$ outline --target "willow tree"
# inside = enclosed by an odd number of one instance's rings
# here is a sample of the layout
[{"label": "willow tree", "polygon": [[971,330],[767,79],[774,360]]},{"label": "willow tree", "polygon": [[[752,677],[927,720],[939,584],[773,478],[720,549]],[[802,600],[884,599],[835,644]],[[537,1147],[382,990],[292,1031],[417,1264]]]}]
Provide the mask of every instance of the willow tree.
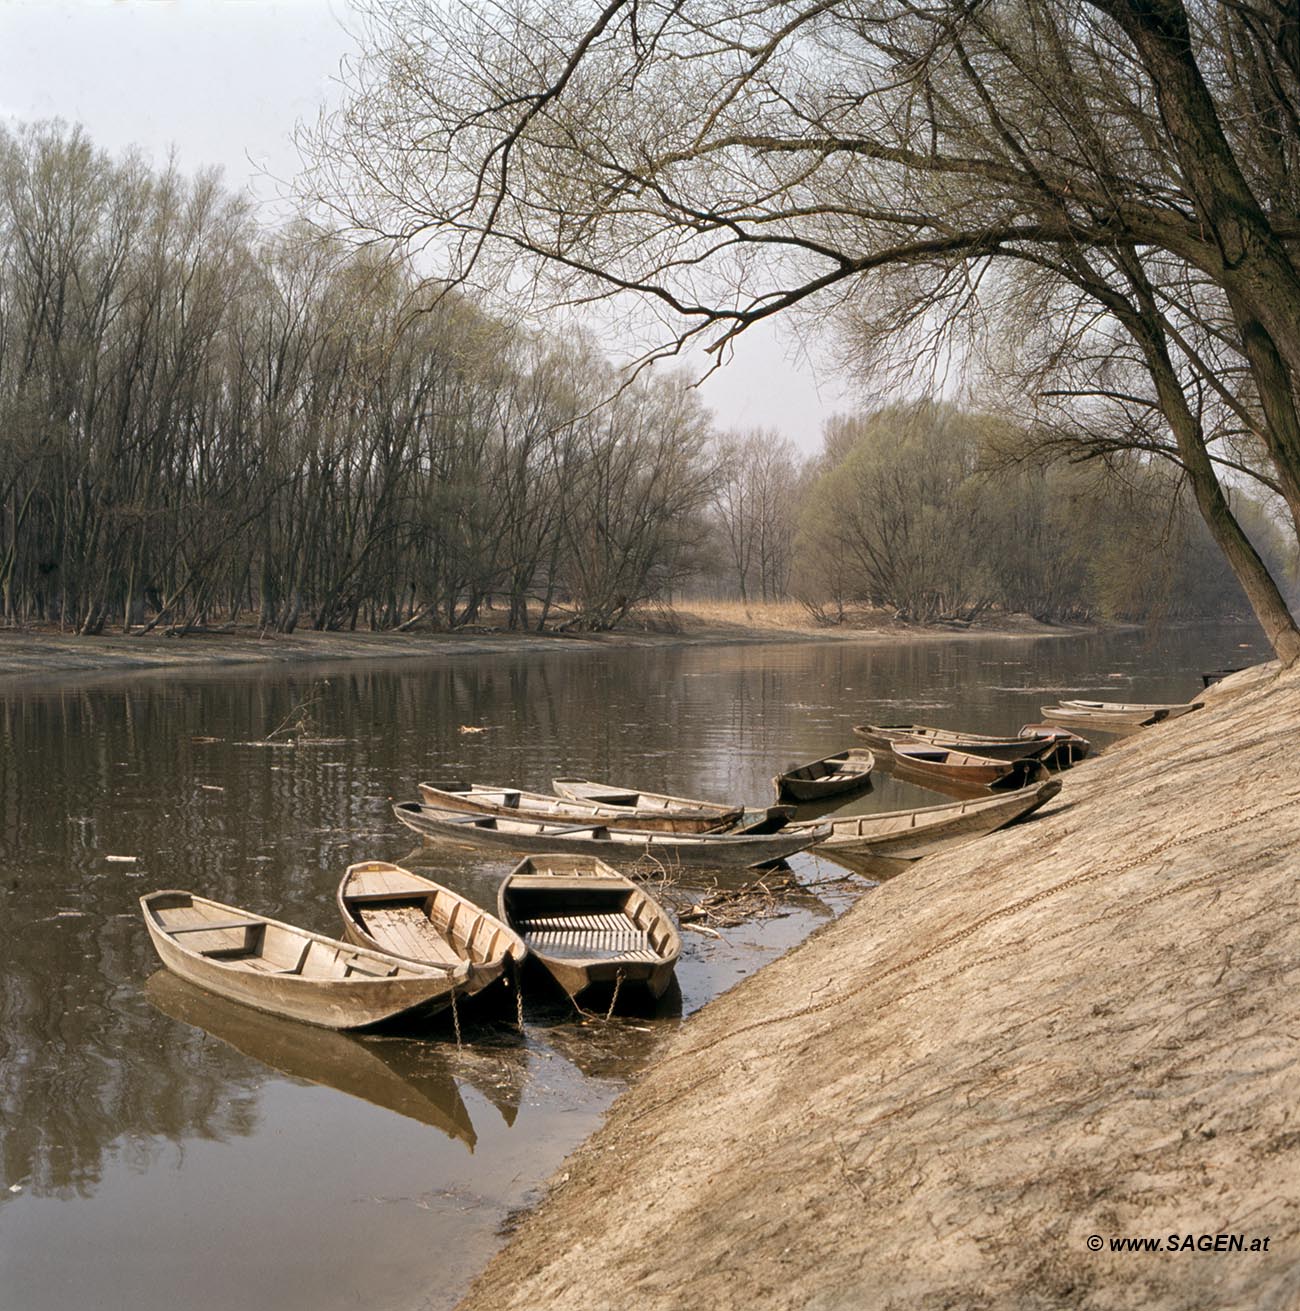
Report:
[{"label": "willow tree", "polygon": [[[348,69],[351,97],[306,137],[314,197],[356,228],[433,246],[454,278],[494,280],[556,300],[635,292],[660,312],[668,350],[693,341],[720,355],[751,324],[793,310],[845,313],[867,362],[881,369],[967,348],[1009,304],[1070,305],[1068,314],[1037,317],[1035,352],[1048,363],[1027,396],[1068,397],[1081,415],[1076,440],[1117,440],[1100,413],[1121,406],[1131,447],[1177,463],[1281,659],[1300,659],[1300,634],[1274,581],[1232,513],[1224,479],[1259,477],[1300,521],[1300,278],[1296,154],[1300,139],[1300,23],[1283,0],[940,0],[926,4],[895,0],[622,0],[557,7],[526,0],[450,5],[440,0],[375,0],[365,18],[364,53]],[[1136,365],[1140,378],[1119,388],[1104,380],[1111,348]]]}]

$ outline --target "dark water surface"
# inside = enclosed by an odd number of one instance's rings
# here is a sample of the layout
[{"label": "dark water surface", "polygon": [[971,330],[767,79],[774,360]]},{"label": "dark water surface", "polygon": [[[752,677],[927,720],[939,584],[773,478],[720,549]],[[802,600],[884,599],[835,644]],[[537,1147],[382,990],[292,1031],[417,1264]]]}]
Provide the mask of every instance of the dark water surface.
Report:
[{"label": "dark water surface", "polygon": [[[347,863],[367,858],[407,861],[490,905],[509,860],[448,845],[419,848],[390,815],[390,800],[414,798],[418,779],[459,777],[546,790],[553,775],[581,775],[695,796],[766,803],[777,770],[853,744],[852,723],[916,720],[981,731],[1012,731],[1060,696],[1180,701],[1200,690],[1199,671],[1264,658],[1255,629],[1224,627],[1062,639],[971,640],[897,645],[797,644],[487,658],[104,681],[56,690],[0,690],[0,878],[5,974],[0,1001],[0,1307],[5,1311],[259,1307],[388,1309],[451,1305],[500,1240],[499,1228],[591,1130],[621,1088],[686,1015],[838,913],[866,886],[824,885],[790,898],[783,916],[726,930],[722,941],[685,932],[680,1004],[653,1018],[584,1022],[538,985],[529,990],[525,1033],[505,1019],[465,1021],[461,1050],[448,1023],[424,1039],[347,1037],[261,1016],[160,975],[135,900],[154,888],[182,887],[334,935],[333,892]],[[843,812],[935,803],[943,798],[886,778]],[[792,862],[805,883],[836,878],[838,866],[806,855]],[[306,717],[314,740],[268,746],[278,725]]]}]

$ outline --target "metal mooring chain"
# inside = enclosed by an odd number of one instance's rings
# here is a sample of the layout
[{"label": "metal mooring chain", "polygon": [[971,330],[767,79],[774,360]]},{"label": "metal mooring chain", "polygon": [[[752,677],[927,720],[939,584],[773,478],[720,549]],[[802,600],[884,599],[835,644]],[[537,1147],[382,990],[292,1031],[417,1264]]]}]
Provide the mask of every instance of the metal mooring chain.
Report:
[{"label": "metal mooring chain", "polygon": [[511,975],[516,995],[516,1024],[520,1033],[524,1033],[524,1005],[522,993],[522,970],[519,963],[512,959]]},{"label": "metal mooring chain", "polygon": [[612,1016],[617,1002],[619,993],[624,977],[623,970],[618,970],[616,974],[614,987],[605,1017],[607,1022]]}]

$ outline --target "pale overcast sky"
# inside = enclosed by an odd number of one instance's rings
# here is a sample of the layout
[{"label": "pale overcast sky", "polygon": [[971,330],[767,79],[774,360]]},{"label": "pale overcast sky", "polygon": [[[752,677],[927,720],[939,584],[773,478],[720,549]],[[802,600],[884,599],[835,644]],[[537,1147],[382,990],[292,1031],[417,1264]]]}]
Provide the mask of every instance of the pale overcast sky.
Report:
[{"label": "pale overcast sky", "polygon": [[[353,49],[348,0],[0,0],[0,114],[11,121],[58,117],[83,124],[97,143],[114,152],[136,144],[161,161],[173,146],[186,170],[218,164],[232,187],[252,186],[260,196],[273,194],[261,172],[288,178],[296,171],[297,157],[290,136],[296,121],[313,117],[336,93],[334,80],[341,59]],[[740,339],[732,362],[705,382],[701,395],[725,427],[776,427],[809,453],[818,447],[822,419],[849,404],[838,380],[826,371],[818,378],[806,361],[792,362],[796,344],[767,327]]]}]

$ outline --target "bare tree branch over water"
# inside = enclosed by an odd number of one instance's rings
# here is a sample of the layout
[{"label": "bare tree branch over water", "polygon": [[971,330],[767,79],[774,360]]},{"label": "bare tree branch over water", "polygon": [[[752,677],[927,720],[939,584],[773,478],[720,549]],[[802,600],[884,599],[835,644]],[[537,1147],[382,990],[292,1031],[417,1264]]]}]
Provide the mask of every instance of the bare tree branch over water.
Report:
[{"label": "bare tree branch over water", "polygon": [[566,301],[635,292],[663,318],[665,349],[696,341],[718,356],[749,325],[791,310],[837,315],[856,358],[884,378],[912,372],[924,358],[997,365],[1026,420],[1085,454],[1125,449],[1175,464],[1282,660],[1300,659],[1300,633],[1271,574],[1232,511],[1231,480],[1256,474],[1300,524],[1300,281],[1296,157],[1300,136],[1300,26],[1293,9],[1270,0],[1020,0],[922,5],[902,0],[759,0],[628,0],[556,8],[524,0],[457,6],[401,0],[367,9],[365,54],[349,69],[350,99],[303,141],[316,162],[311,192],[356,230],[434,246],[452,280],[493,280]]}]

